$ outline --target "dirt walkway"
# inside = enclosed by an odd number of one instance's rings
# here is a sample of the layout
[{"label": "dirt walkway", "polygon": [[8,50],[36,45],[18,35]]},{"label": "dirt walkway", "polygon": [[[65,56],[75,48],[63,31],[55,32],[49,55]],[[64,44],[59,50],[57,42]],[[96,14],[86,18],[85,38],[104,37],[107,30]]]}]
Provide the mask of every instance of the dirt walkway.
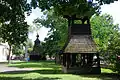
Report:
[{"label": "dirt walkway", "polygon": [[12,67],[8,67],[7,64],[1,63],[0,64],[0,72],[4,72],[13,71],[31,71],[35,69],[29,68],[20,68]]}]

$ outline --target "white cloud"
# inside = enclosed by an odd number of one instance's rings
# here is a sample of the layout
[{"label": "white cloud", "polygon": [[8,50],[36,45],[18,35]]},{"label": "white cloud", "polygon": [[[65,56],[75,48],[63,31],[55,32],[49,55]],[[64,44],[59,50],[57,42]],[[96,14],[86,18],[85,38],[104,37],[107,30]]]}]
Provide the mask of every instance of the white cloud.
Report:
[{"label": "white cloud", "polygon": [[41,29],[40,27],[40,30],[33,33],[31,33],[29,34],[29,38],[33,40],[32,41],[33,43],[36,39],[37,32],[39,35],[39,39],[40,41],[44,41],[44,39],[47,35],[47,33],[49,29],[49,28],[42,27]]},{"label": "white cloud", "polygon": [[39,8],[35,8],[37,9],[32,9],[32,12],[30,16],[26,16],[26,19],[29,25],[30,24],[31,25],[34,19],[38,18],[39,17],[40,18],[43,14]]},{"label": "white cloud", "polygon": [[116,1],[115,2],[108,5],[106,4],[101,7],[102,13],[107,13],[113,16],[113,18],[115,22],[116,23],[120,24],[120,9],[119,11],[120,7],[120,0]]},{"label": "white cloud", "polygon": [[[44,39],[47,35],[47,33],[49,29],[44,27],[41,27],[43,28],[39,28],[41,29],[33,32],[34,33],[29,33],[29,36],[28,37],[33,40],[31,41],[34,42],[36,38],[37,32],[39,35],[39,37],[40,41],[44,41]],[[39,18],[44,14],[39,10],[41,9],[35,8],[37,9],[33,9],[31,15],[30,16],[26,16],[26,20],[29,25],[33,25],[33,23],[31,22],[35,21],[33,20],[39,17]]]}]

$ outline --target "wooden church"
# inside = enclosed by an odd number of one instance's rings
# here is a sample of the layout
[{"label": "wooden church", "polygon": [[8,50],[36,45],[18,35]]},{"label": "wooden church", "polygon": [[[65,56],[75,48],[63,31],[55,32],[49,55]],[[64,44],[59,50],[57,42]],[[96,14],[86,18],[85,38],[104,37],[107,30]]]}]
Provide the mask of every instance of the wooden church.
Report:
[{"label": "wooden church", "polygon": [[30,60],[38,61],[39,60],[46,60],[46,58],[42,51],[42,48],[41,43],[39,39],[39,35],[37,33],[37,36],[35,37],[37,37],[35,41],[34,40],[34,45],[33,50],[30,54]]}]

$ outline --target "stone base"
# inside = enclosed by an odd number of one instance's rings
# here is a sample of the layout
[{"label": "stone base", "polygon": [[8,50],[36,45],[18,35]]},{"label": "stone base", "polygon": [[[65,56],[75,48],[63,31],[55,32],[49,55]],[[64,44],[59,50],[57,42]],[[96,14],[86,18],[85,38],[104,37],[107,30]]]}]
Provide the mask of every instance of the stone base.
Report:
[{"label": "stone base", "polygon": [[90,67],[92,68],[88,67],[84,68],[86,67],[75,67],[67,68],[63,66],[62,67],[62,71],[65,73],[79,74],[100,74],[101,73],[101,69],[97,67]]}]

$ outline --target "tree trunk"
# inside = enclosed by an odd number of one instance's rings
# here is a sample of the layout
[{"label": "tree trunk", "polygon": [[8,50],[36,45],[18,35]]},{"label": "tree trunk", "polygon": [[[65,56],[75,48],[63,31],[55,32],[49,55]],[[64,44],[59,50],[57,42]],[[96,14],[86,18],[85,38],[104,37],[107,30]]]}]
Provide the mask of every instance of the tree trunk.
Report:
[{"label": "tree trunk", "polygon": [[10,48],[9,49],[8,60],[8,65],[10,63],[11,57],[11,45],[9,45]]}]

